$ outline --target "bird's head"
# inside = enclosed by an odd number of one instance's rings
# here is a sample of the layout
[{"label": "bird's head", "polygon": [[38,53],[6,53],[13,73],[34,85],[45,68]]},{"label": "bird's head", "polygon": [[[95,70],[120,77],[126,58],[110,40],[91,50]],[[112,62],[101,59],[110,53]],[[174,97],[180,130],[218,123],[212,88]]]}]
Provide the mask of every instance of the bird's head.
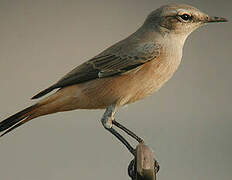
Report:
[{"label": "bird's head", "polygon": [[189,5],[181,4],[171,4],[163,6],[149,14],[145,22],[145,24],[158,26],[161,30],[177,34],[188,35],[193,31],[202,25],[209,23],[218,22],[226,22],[228,21],[224,18],[218,17],[212,17]]}]

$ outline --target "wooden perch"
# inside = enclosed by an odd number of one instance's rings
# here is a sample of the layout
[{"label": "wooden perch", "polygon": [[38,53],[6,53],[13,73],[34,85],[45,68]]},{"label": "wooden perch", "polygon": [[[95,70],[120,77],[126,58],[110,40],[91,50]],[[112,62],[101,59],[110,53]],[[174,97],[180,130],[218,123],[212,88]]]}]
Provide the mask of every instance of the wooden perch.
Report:
[{"label": "wooden perch", "polygon": [[136,156],[134,160],[132,160],[128,168],[128,173],[132,180],[156,180],[156,175],[159,170],[159,166],[156,160],[155,160],[151,149],[147,146],[142,143],[140,143],[136,148]]}]

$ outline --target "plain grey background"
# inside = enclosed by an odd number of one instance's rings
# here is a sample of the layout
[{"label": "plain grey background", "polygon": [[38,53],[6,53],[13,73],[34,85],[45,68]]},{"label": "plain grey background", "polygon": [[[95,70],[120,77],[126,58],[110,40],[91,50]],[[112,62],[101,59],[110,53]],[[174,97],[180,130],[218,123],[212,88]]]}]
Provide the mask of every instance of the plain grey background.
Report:
[{"label": "plain grey background", "polygon": [[[153,149],[161,167],[158,177],[159,180],[166,180],[170,179],[181,180],[189,179],[194,180],[230,180],[232,175],[232,140],[232,117],[231,113],[232,99],[231,94],[232,90],[231,79],[232,75],[231,44],[231,38],[232,26],[230,22],[221,24],[212,24],[202,27],[193,33],[186,42],[182,62],[179,69],[172,79],[157,93],[141,101],[121,109],[117,116],[118,120],[144,138],[147,144]],[[31,104],[30,97],[53,83],[76,66],[92,57],[101,51],[132,33],[141,25],[148,14],[153,10],[172,1],[162,0],[98,0],[94,1],[86,0],[0,0],[0,116],[1,120]],[[61,113],[35,119],[12,133],[0,139],[0,180],[48,180],[105,179],[117,180],[128,179],[127,166],[132,157],[127,151],[117,140],[104,130],[100,122],[103,110],[78,110],[71,112]],[[195,1],[174,1],[190,4],[211,15],[226,17],[232,21],[231,5],[232,1],[226,0],[197,0]]]}]

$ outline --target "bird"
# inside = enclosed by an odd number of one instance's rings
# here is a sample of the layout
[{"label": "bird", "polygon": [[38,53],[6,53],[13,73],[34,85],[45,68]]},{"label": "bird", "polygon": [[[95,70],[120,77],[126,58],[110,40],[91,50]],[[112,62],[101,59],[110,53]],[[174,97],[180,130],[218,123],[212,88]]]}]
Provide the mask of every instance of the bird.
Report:
[{"label": "bird", "polygon": [[46,115],[54,113],[79,109],[106,109],[101,119],[102,126],[114,135],[125,145],[130,148],[129,146],[115,129],[114,125],[123,130],[139,142],[144,140],[115,120],[115,114],[120,107],[142,99],[154,93],[158,90],[171,78],[178,68],[182,58],[183,47],[186,39],[194,30],[203,25],[216,22],[227,22],[226,18],[210,16],[194,7],[186,4],[167,4],[151,12],[147,17],[142,25],[132,34],[128,37],[118,42],[92,58],[76,67],[62,78],[49,87],[32,97],[32,99],[37,99],[42,97],[55,90],[56,91],[42,99],[33,105],[11,116],[0,122],[0,127],[1,137],[16,128],[33,119]]}]

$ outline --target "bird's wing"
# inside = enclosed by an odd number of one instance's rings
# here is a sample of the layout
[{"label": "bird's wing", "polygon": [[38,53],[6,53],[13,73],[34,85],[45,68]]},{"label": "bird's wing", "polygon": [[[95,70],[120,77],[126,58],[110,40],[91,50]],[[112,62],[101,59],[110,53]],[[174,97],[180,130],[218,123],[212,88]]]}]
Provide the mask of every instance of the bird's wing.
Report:
[{"label": "bird's wing", "polygon": [[58,81],[57,83],[35,95],[32,99],[38,98],[48,93],[57,88],[61,88],[72,85],[81,83],[95,79],[118,75],[125,73],[145,63],[158,57],[160,53],[160,46],[154,43],[145,43],[137,45],[133,48],[130,47],[130,50],[127,50],[127,47],[117,46],[106,50],[101,53],[88,61],[78,66]]}]

